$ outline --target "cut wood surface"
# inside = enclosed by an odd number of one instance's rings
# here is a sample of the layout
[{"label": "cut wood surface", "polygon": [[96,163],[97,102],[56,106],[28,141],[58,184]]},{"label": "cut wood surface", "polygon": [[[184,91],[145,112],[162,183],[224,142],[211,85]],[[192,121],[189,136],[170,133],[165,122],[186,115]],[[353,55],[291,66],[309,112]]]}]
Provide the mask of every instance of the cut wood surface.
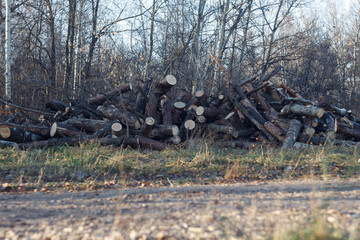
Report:
[{"label": "cut wood surface", "polygon": [[0,138],[6,139],[10,137],[11,135],[11,128],[7,126],[0,126]]},{"label": "cut wood surface", "polygon": [[194,121],[190,119],[191,120],[186,120],[184,125],[185,129],[192,130],[195,128],[196,124]]},{"label": "cut wood surface", "polygon": [[112,124],[111,128],[111,132],[112,136],[119,137],[122,135],[122,129],[123,129],[121,124],[118,122],[116,122]]}]

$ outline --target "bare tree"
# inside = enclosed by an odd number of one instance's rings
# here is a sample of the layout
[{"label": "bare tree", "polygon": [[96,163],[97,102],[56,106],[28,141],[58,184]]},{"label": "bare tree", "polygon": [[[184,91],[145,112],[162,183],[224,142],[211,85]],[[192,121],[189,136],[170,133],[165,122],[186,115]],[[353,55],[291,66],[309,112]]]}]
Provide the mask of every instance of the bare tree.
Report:
[{"label": "bare tree", "polygon": [[6,14],[6,18],[5,23],[6,21],[5,30],[5,74],[6,78],[5,85],[5,98],[10,101],[12,97],[11,93],[12,89],[11,72],[11,31],[10,26],[11,28],[10,22],[11,18],[10,5],[11,0],[6,0],[5,3]]}]

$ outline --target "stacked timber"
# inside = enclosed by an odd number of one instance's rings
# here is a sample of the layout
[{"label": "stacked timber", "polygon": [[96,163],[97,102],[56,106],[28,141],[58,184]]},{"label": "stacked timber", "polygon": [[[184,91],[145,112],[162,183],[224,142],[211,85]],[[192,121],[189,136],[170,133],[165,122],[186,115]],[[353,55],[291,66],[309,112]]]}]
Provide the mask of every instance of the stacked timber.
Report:
[{"label": "stacked timber", "polygon": [[[173,74],[157,81],[149,81],[141,87],[127,83],[122,86],[94,96],[83,102],[72,100],[66,102],[55,100],[47,102],[42,110],[18,106],[0,99],[1,103],[9,105],[18,111],[12,116],[3,116],[0,120],[0,147],[16,147],[23,150],[49,147],[60,145],[77,145],[81,143],[96,142],[101,145],[124,146],[162,150],[169,145],[178,145],[194,142],[188,140],[206,136],[219,146],[228,147],[250,148],[260,144],[270,144],[280,146],[284,149],[328,144],[354,146],[360,141],[360,120],[353,116],[351,112],[341,108],[308,100],[283,83],[278,85],[270,82],[271,78],[279,72],[279,67],[260,80],[260,75],[255,75],[236,84],[218,87],[220,93],[211,96],[202,90],[193,93],[185,91],[174,91],[177,81]],[[30,119],[29,114],[21,114],[31,111],[39,115],[38,120]]]}]

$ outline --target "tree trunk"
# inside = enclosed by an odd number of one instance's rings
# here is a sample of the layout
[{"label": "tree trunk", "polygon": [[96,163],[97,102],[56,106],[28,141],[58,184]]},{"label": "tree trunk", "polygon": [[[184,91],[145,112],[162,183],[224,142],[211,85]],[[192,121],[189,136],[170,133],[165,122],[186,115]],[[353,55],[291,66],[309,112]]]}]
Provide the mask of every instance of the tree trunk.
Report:
[{"label": "tree trunk", "polygon": [[9,101],[10,101],[12,97],[11,93],[12,89],[11,72],[11,31],[10,27],[11,21],[11,13],[10,8],[11,0],[6,0],[5,3],[6,20],[5,21],[5,80],[5,99]]},{"label": "tree trunk", "polygon": [[149,50],[147,58],[145,65],[144,73],[143,77],[143,81],[145,81],[148,79],[149,75],[149,67],[150,65],[153,52],[153,42],[154,28],[156,8],[156,0],[153,0],[152,7],[151,20],[150,24],[149,43]]},{"label": "tree trunk", "polygon": [[89,47],[88,55],[87,58],[84,69],[84,74],[85,80],[89,77],[90,73],[91,63],[92,65],[93,56],[95,48],[96,43],[98,39],[97,34],[97,24],[99,4],[100,0],[95,0],[95,2],[94,4],[94,0],[92,0],[92,22],[91,41]]},{"label": "tree trunk", "polygon": [[65,65],[64,74],[63,89],[69,89],[71,81],[71,75],[73,64],[74,43],[75,31],[75,27],[76,9],[77,1],[75,0],[68,0],[69,4],[68,17],[68,25],[67,34],[65,54]]},{"label": "tree trunk", "polygon": [[78,91],[79,87],[81,87],[81,61],[81,57],[79,58],[81,46],[81,38],[80,34],[82,30],[82,19],[84,0],[80,0],[80,5],[78,17],[77,32],[76,36],[75,51],[74,62],[74,66],[73,75],[74,73],[73,79],[72,90],[73,96],[74,96],[78,95]]},{"label": "tree trunk", "polygon": [[51,0],[45,0],[49,12],[48,21],[49,26],[50,30],[50,39],[51,43],[50,58],[50,77],[49,75],[50,80],[51,92],[53,92],[56,88],[56,48],[55,29],[55,16],[53,12]]}]

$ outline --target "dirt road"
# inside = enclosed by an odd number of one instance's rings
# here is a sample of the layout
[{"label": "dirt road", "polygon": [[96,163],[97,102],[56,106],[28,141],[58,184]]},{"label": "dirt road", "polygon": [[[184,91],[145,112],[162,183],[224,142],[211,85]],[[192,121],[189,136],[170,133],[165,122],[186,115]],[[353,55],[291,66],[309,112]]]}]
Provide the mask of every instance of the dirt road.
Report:
[{"label": "dirt road", "polygon": [[322,216],[329,225],[341,229],[346,229],[353,237],[360,233],[360,178],[350,180],[306,181],[287,181],[263,183],[194,186],[188,187],[119,189],[95,192],[60,193],[0,194],[0,239],[261,239],[278,234],[283,236],[291,228],[297,227],[308,218],[315,216]]}]

